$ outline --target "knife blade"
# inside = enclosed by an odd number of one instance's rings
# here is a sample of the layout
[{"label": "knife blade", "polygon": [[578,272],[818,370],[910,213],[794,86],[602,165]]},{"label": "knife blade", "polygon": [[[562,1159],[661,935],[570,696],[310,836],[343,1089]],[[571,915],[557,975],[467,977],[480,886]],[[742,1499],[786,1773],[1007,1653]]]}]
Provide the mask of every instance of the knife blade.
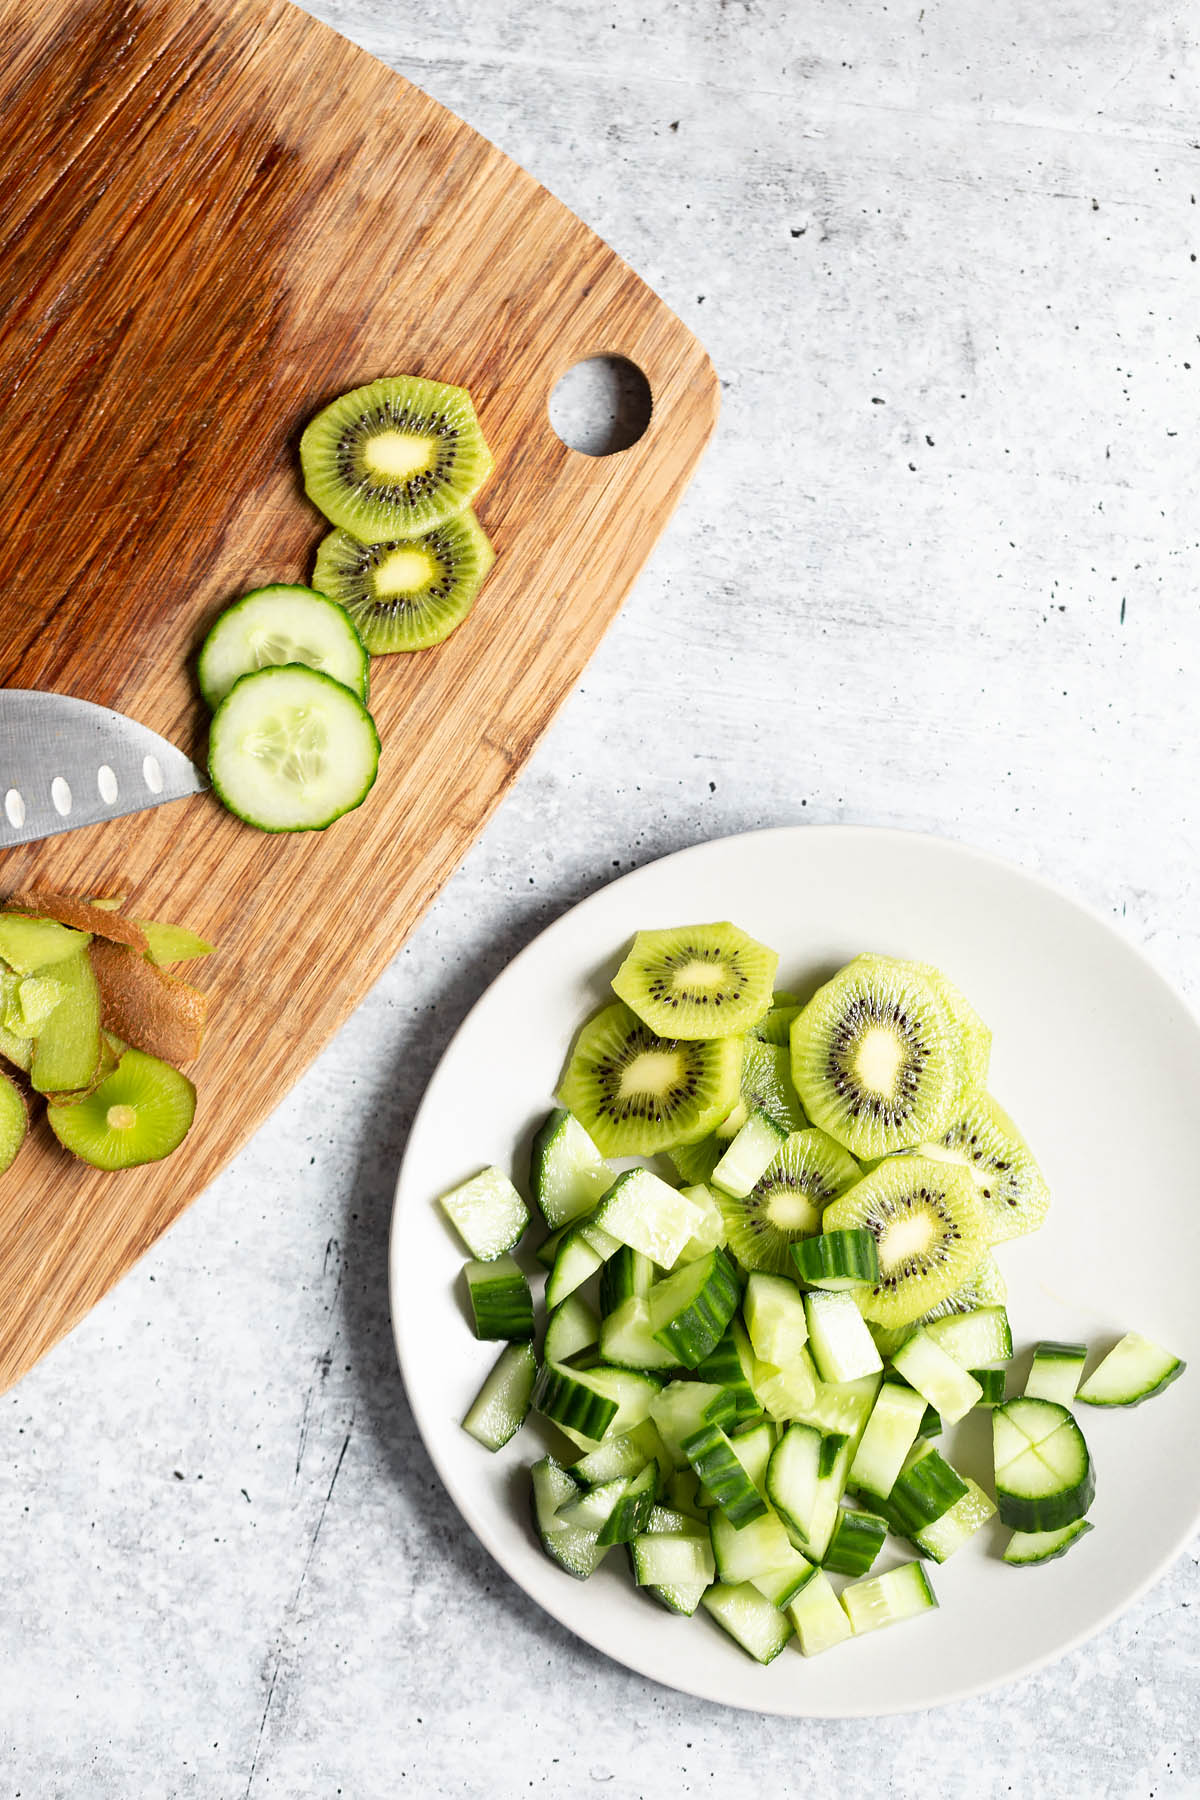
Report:
[{"label": "knife blade", "polygon": [[0,688],[0,850],[158,806],[204,791],[209,784],[188,757],[157,733],[114,710],[70,696],[42,691]]}]

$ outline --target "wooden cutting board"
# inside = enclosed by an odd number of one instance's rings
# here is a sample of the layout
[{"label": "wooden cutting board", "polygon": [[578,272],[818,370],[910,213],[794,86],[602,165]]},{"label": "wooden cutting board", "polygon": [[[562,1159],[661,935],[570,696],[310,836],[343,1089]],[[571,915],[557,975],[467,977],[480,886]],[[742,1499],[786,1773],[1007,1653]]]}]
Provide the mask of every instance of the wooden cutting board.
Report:
[{"label": "wooden cutting board", "polygon": [[[715,424],[718,385],[701,345],[619,258],[536,182],[464,124],[366,54],[286,4],[255,0],[0,0],[0,545],[0,683],[69,693],[126,711],[203,760],[205,716],[193,683],[194,650],[221,605],[257,584],[306,580],[322,524],[297,485],[297,440],[305,420],[335,394],[384,373],[412,372],[463,384],[473,393],[497,466],[477,509],[499,552],[496,567],[469,621],[438,650],[375,661],[371,697],[384,746],[380,777],[366,805],[324,833],[275,839],[239,824],[207,796],[0,854],[0,892],[39,883],[72,892],[127,892],[138,914],[187,922],[220,945],[199,977],[212,996],[209,1038],[192,1073],[201,1096],[193,1134],[169,1161],[116,1176],[88,1171],[59,1152],[43,1123],[0,1184],[0,1387],[9,1385],[97,1301],[255,1130],[376,978],[477,835],[577,678],[657,539]],[[632,449],[597,459],[566,449],[548,424],[547,399],[559,375],[582,356],[613,352],[631,358],[650,379],[652,424]],[[289,1169],[279,1167],[278,1204],[287,1205]]]}]

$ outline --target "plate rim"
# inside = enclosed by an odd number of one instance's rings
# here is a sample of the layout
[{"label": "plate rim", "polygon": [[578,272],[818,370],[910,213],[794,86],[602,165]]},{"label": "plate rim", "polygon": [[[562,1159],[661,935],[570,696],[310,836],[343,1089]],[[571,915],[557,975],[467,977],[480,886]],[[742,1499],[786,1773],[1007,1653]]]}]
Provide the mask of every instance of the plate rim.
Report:
[{"label": "plate rim", "polygon": [[624,871],[565,908],[513,956],[482,989],[444,1047],[415,1109],[397,1170],[388,1234],[388,1297],[393,1343],[406,1395],[423,1446],[449,1499],[480,1544],[527,1598],[569,1632],[609,1660],[670,1691],[751,1715],[823,1719],[891,1717],[915,1714],[995,1692],[1046,1669],[1093,1639],[1139,1602],[1171,1568],[1200,1529],[1200,1492],[1187,1528],[1132,1589],[1081,1630],[1005,1674],[969,1683],[921,1703],[858,1705],[812,1711],[779,1708],[716,1695],[684,1681],[668,1680],[638,1659],[635,1637],[627,1654],[618,1655],[594,1637],[586,1625],[530,1591],[510,1565],[487,1525],[471,1517],[444,1467],[432,1433],[425,1430],[419,1384],[411,1382],[396,1297],[402,1190],[406,1164],[438,1075],[495,986],[539,950],[546,938],[584,909],[601,902],[614,889],[667,862],[681,861],[719,845],[730,847],[747,840],[814,835],[924,845],[977,862],[1022,881],[1087,916],[1141,965],[1143,971],[1174,1005],[1181,1008],[1200,1038],[1200,1008],[1167,978],[1143,946],[1127,936],[1096,905],[1042,874],[992,851],[951,836],[895,826],[794,822],[705,837]]}]

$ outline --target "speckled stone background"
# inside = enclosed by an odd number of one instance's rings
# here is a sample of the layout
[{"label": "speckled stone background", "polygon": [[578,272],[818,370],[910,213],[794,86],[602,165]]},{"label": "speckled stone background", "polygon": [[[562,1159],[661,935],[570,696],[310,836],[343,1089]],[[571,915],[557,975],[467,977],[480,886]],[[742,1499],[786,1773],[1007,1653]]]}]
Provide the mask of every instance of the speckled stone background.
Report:
[{"label": "speckled stone background", "polygon": [[323,0],[312,9],[446,102],[541,178],[624,254],[705,339],[723,379],[724,409],[716,441],[649,570],[515,792],[385,978],[243,1156],[106,1302],[1,1404],[0,1797],[489,1796],[869,1795],[1143,1799],[1200,1795],[1198,1545],[1117,1625],[1046,1673],[932,1715],[860,1725],[756,1720],[649,1685],[583,1647],[529,1604],[467,1535],[421,1450],[394,1365],[385,1292],[385,1239],[394,1174],[413,1107],[448,1036],[483,984],[550,919],[617,871],[712,834],[795,820],[885,823],[950,834],[1036,868],[1102,909],[1197,998],[1196,835],[1200,820],[1195,691],[1200,665],[1196,399],[1200,374],[1200,64],[1194,8],[1161,0],[658,0]]}]

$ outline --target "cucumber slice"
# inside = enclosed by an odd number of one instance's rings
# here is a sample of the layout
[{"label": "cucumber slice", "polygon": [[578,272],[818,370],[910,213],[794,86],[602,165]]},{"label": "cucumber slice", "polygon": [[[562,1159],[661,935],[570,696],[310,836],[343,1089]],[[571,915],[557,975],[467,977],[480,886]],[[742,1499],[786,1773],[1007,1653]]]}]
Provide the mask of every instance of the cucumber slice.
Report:
[{"label": "cucumber slice", "polygon": [[694,1368],[705,1359],[720,1341],[737,1307],[740,1293],[733,1266],[723,1252],[716,1249],[694,1263],[686,1265],[654,1286],[647,1302],[651,1330],[661,1345],[686,1367]]},{"label": "cucumber slice", "polygon": [[938,1563],[942,1563],[996,1514],[996,1507],[979,1486],[969,1477],[963,1477],[968,1492],[938,1519],[915,1533],[912,1540],[923,1553]]},{"label": "cucumber slice", "polygon": [[504,1349],[479,1391],[463,1422],[464,1429],[486,1448],[494,1452],[509,1442],[523,1423],[529,1411],[537,1367],[535,1356],[529,1343],[510,1343]]},{"label": "cucumber slice", "polygon": [[616,1415],[617,1403],[612,1397],[597,1390],[588,1379],[588,1372],[565,1370],[547,1362],[543,1366],[535,1383],[532,1398],[533,1407],[561,1426],[567,1426],[585,1438],[598,1440],[603,1438]]},{"label": "cucumber slice", "polygon": [[930,1337],[956,1362],[965,1369],[1011,1360],[1013,1351],[1011,1331],[1005,1306],[998,1305],[980,1307],[968,1313],[950,1314],[927,1322],[925,1329]]},{"label": "cucumber slice", "polygon": [[694,1535],[665,1532],[647,1532],[634,1538],[629,1549],[635,1584],[675,1590],[699,1584],[702,1589],[711,1584],[717,1575],[712,1549],[707,1540]]},{"label": "cucumber slice", "polygon": [[964,1416],[981,1399],[981,1386],[931,1336],[929,1326],[918,1329],[892,1357],[893,1367],[938,1413],[945,1424],[953,1423]]},{"label": "cucumber slice", "polygon": [[543,1352],[545,1360],[561,1365],[583,1350],[590,1349],[599,1344],[600,1324],[592,1309],[578,1292],[574,1292],[550,1314],[545,1333]]},{"label": "cucumber slice", "polygon": [[350,616],[341,606],[311,588],[278,584],[255,590],[222,612],[209,632],[199,654],[197,673],[203,697],[214,711],[242,675],[271,666],[297,664],[320,670],[353,691],[365,703],[368,697],[369,658]]},{"label": "cucumber slice", "polygon": [[733,1586],[717,1582],[707,1590],[700,1603],[715,1621],[753,1658],[764,1665],[771,1662],[783,1649],[793,1634],[794,1627],[789,1619],[768,1601],[749,1582]]},{"label": "cucumber slice", "polygon": [[861,1635],[905,1620],[937,1607],[937,1601],[923,1566],[918,1562],[909,1562],[882,1575],[852,1584],[842,1591],[841,1602],[855,1635]]},{"label": "cucumber slice", "polygon": [[790,1561],[779,1568],[765,1572],[752,1578],[752,1583],[764,1597],[781,1610],[788,1608],[800,1593],[819,1572],[818,1568],[793,1549]]},{"label": "cucumber slice", "polygon": [[890,1493],[908,1455],[919,1435],[926,1402],[914,1389],[893,1381],[885,1381],[881,1386],[849,1470],[849,1483],[859,1490],[886,1498]]},{"label": "cucumber slice", "polygon": [[647,1420],[627,1431],[615,1436],[610,1435],[594,1450],[581,1457],[571,1467],[570,1472],[575,1482],[590,1487],[624,1476],[632,1477],[641,1473],[648,1463],[656,1461],[662,1453],[661,1441],[652,1423]]},{"label": "cucumber slice", "polygon": [[655,1265],[645,1256],[623,1244],[603,1265],[599,1289],[599,1304],[602,1315],[609,1315],[630,1298],[646,1299],[655,1278]]},{"label": "cucumber slice", "polygon": [[886,1519],[869,1512],[844,1507],[839,1510],[834,1530],[821,1564],[827,1570],[850,1576],[863,1576],[872,1567],[881,1550],[889,1528]]},{"label": "cucumber slice", "polygon": [[322,829],[364,801],[376,778],[381,744],[373,721],[358,695],[327,674],[295,664],[287,664],[242,675],[215,711],[210,729],[209,772],[214,792],[228,809],[249,824],[270,832]]},{"label": "cucumber slice", "polygon": [[635,1168],[618,1177],[596,1209],[590,1222],[617,1240],[642,1253],[663,1268],[671,1268],[703,1220],[702,1210],[648,1169]]},{"label": "cucumber slice", "polygon": [[676,1370],[680,1365],[680,1357],[655,1336],[648,1302],[635,1295],[625,1301],[604,1319],[600,1328],[600,1351],[603,1361],[614,1366],[643,1370]]},{"label": "cucumber slice", "polygon": [[791,1254],[802,1280],[812,1285],[835,1291],[854,1288],[879,1279],[878,1255],[875,1240],[870,1231],[856,1227],[830,1231],[791,1243]]},{"label": "cucumber slice", "polygon": [[808,1340],[808,1326],[802,1297],[794,1281],[786,1277],[754,1270],[749,1276],[743,1297],[742,1310],[754,1354],[764,1362],[782,1368],[799,1355]]},{"label": "cucumber slice", "polygon": [[713,1493],[719,1505],[734,1525],[742,1525],[766,1513],[765,1502],[720,1426],[708,1423],[684,1440],[683,1448],[700,1482]]},{"label": "cucumber slice", "polygon": [[510,1256],[503,1256],[488,1262],[473,1260],[463,1265],[476,1336],[481,1339],[530,1340],[534,1332],[532,1296],[527,1278]]},{"label": "cucumber slice", "polygon": [[645,1528],[647,1533],[662,1533],[693,1536],[703,1541],[707,1545],[711,1542],[707,1524],[696,1516],[656,1502],[651,1511]]},{"label": "cucumber slice", "polygon": [[576,1225],[566,1230],[559,1240],[553,1265],[545,1290],[545,1304],[550,1311],[556,1309],[603,1265],[605,1259],[583,1235],[580,1227]]},{"label": "cucumber slice", "polygon": [[711,1249],[724,1248],[727,1243],[727,1229],[723,1212],[714,1193],[706,1184],[684,1186],[681,1193],[700,1210],[701,1221],[680,1253],[679,1262],[684,1263],[696,1260]]},{"label": "cucumber slice", "polygon": [[658,1469],[654,1463],[648,1463],[638,1475],[626,1480],[616,1502],[598,1533],[598,1542],[604,1546],[617,1543],[629,1543],[644,1532],[655,1503],[658,1483]]},{"label": "cucumber slice", "polygon": [[570,1475],[549,1456],[532,1466],[531,1473],[534,1525],[544,1550],[566,1572],[577,1579],[586,1579],[593,1573],[607,1552],[607,1547],[598,1545],[597,1534],[562,1524],[557,1517],[557,1510],[577,1488]]},{"label": "cucumber slice", "polygon": [[761,1419],[755,1423],[729,1430],[730,1444],[748,1476],[764,1497],[766,1492],[766,1474],[770,1459],[778,1440],[778,1429],[773,1421]]},{"label": "cucumber slice", "polygon": [[717,1574],[724,1583],[734,1585],[790,1571],[794,1580],[806,1580],[812,1565],[793,1547],[779,1516],[769,1509],[760,1516],[740,1527],[735,1526],[721,1509],[716,1508],[711,1521],[711,1539]]},{"label": "cucumber slice", "polygon": [[850,1293],[819,1290],[806,1294],[804,1300],[809,1333],[809,1344],[819,1375],[827,1382],[840,1383],[854,1381],[882,1370],[882,1359],[860,1311]]},{"label": "cucumber slice", "polygon": [[814,1561],[822,1561],[837,1523],[839,1504],[846,1482],[850,1458],[849,1440],[842,1434],[824,1433],[814,1426],[793,1422],[782,1435],[768,1465],[766,1485],[768,1499],[779,1514],[798,1548]]},{"label": "cucumber slice", "polygon": [[521,1237],[530,1217],[527,1207],[508,1177],[497,1167],[492,1165],[442,1198],[440,1205],[474,1258],[481,1261],[494,1260],[513,1248]]},{"label": "cucumber slice", "polygon": [[967,1373],[980,1385],[981,1393],[977,1405],[990,1407],[1002,1404],[1005,1398],[1006,1374],[1004,1370],[995,1368],[970,1368]]},{"label": "cucumber slice", "polygon": [[685,1439],[697,1433],[707,1422],[730,1426],[736,1419],[736,1406],[731,1396],[718,1386],[696,1381],[672,1381],[651,1400],[649,1413],[676,1468],[681,1470],[691,1467],[683,1446]]},{"label": "cucumber slice", "polygon": [[1080,1538],[1093,1529],[1091,1522],[1082,1518],[1054,1531],[1026,1532],[1014,1530],[1003,1553],[1003,1560],[1013,1566],[1034,1566],[1060,1557]]},{"label": "cucumber slice", "polygon": [[874,1496],[872,1503],[898,1535],[913,1537],[940,1519],[969,1494],[968,1485],[927,1440],[919,1440],[910,1453],[886,1500]]},{"label": "cucumber slice", "polygon": [[881,1374],[872,1374],[853,1381],[837,1383],[817,1381],[813,1402],[801,1416],[803,1422],[814,1424],[825,1431],[847,1436],[852,1456],[864,1431],[882,1381]]},{"label": "cucumber slice", "polygon": [[752,1370],[754,1358],[735,1313],[720,1341],[695,1369],[699,1379],[725,1388],[735,1402],[737,1422],[742,1423],[761,1417],[763,1409],[750,1383],[748,1371]]},{"label": "cucumber slice", "polygon": [[1101,1362],[1079,1389],[1077,1397],[1090,1406],[1119,1406],[1136,1405],[1160,1392],[1184,1372],[1186,1364],[1154,1342],[1135,1332],[1126,1334]]},{"label": "cucumber slice", "polygon": [[1029,1376],[1024,1391],[1027,1398],[1048,1400],[1069,1407],[1075,1397],[1088,1355],[1086,1345],[1049,1340],[1036,1344]]},{"label": "cucumber slice", "polygon": [[788,1616],[794,1627],[799,1648],[806,1657],[820,1654],[853,1636],[851,1624],[826,1574],[819,1568],[787,1608]]},{"label": "cucumber slice", "polygon": [[992,1412],[997,1504],[1003,1522],[1023,1532],[1055,1531],[1084,1516],[1092,1501],[1096,1486],[1087,1446],[1078,1425],[1064,1406],[1047,1400],[1018,1398]]},{"label": "cucumber slice", "polygon": [[591,1213],[616,1178],[581,1123],[565,1108],[552,1111],[534,1136],[531,1152],[530,1192],[550,1227],[565,1226]]},{"label": "cucumber slice", "polygon": [[790,1132],[764,1113],[753,1111],[739,1130],[713,1171],[713,1184],[735,1198],[745,1198],[777,1157]]},{"label": "cucumber slice", "polygon": [[818,1379],[808,1348],[804,1348],[782,1369],[755,1359],[751,1367],[750,1380],[752,1390],[759,1403],[772,1418],[780,1422],[806,1418],[817,1401]]}]

